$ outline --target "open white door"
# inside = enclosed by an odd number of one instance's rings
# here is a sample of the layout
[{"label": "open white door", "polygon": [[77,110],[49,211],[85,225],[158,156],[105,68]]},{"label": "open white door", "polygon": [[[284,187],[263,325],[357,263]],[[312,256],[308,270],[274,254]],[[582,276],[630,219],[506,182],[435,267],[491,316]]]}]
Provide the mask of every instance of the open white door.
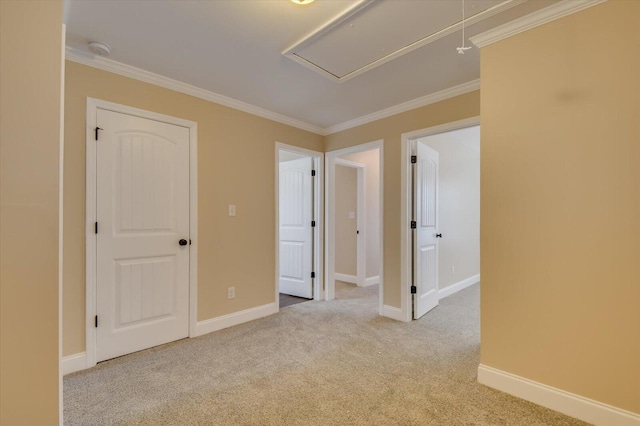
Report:
[{"label": "open white door", "polygon": [[416,289],[414,296],[414,319],[419,318],[438,305],[438,239],[441,235],[438,231],[438,181],[439,155],[436,151],[417,141],[414,181],[414,218],[416,225],[414,232],[414,254],[413,265],[414,285]]},{"label": "open white door", "polygon": [[313,239],[312,219],[313,203],[312,158],[306,157],[294,160],[281,162],[279,174],[279,292],[295,296],[313,299],[312,279]]},{"label": "open white door", "polygon": [[189,128],[101,109],[97,110],[97,124],[100,134],[97,142],[97,196],[96,251],[97,318],[96,360],[101,361],[182,338],[188,337],[189,329]]}]

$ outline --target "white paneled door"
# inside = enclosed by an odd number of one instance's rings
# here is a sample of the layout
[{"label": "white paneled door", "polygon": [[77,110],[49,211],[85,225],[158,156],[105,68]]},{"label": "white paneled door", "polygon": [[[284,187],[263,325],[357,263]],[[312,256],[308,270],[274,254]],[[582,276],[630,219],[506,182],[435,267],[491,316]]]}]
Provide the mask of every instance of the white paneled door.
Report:
[{"label": "white paneled door", "polygon": [[311,271],[312,273],[313,244],[312,223],[312,199],[313,183],[311,175],[312,165],[312,158],[306,157],[280,163],[279,180],[279,292],[300,297],[313,298]]},{"label": "white paneled door", "polygon": [[414,319],[419,318],[438,305],[438,238],[442,236],[438,232],[438,181],[439,155],[436,151],[417,141],[416,145],[417,161],[415,165],[414,190],[414,216],[416,223],[416,228],[414,232],[414,257],[413,264],[414,284],[416,288],[416,294],[414,294]]},{"label": "white paneled door", "polygon": [[188,336],[189,300],[189,129],[183,127],[106,110],[97,109],[97,125],[101,130],[96,146],[97,154],[97,278],[97,333],[96,352],[97,362],[183,338]]}]

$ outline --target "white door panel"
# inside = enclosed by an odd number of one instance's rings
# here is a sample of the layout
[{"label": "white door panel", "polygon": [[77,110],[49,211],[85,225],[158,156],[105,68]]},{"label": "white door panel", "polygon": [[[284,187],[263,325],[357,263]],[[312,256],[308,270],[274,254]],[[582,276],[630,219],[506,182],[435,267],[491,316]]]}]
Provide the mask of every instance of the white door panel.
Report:
[{"label": "white door panel", "polygon": [[312,184],[311,173],[313,160],[309,157],[280,163],[279,180],[279,292],[300,297],[309,298],[313,297],[311,274],[312,270]]},{"label": "white door panel", "polygon": [[97,144],[97,258],[97,362],[182,338],[188,336],[189,300],[189,245],[179,246],[179,239],[189,240],[189,129],[183,127],[105,110],[97,109],[97,126],[102,129]]},{"label": "white door panel", "polygon": [[438,232],[438,179],[439,153],[418,141],[416,145],[417,160],[415,174],[414,199],[414,216],[416,220],[416,229],[414,233],[414,278],[416,289],[414,300],[414,319],[419,318],[438,305],[438,240],[436,236]]}]

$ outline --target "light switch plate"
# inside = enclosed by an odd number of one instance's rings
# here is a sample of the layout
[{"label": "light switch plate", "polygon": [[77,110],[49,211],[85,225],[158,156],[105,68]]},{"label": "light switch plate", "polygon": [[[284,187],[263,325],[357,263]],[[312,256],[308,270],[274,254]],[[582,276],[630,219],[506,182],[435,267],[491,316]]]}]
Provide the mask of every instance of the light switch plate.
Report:
[{"label": "light switch plate", "polygon": [[234,205],[229,205],[228,208],[228,215],[231,216],[236,216],[236,206]]}]

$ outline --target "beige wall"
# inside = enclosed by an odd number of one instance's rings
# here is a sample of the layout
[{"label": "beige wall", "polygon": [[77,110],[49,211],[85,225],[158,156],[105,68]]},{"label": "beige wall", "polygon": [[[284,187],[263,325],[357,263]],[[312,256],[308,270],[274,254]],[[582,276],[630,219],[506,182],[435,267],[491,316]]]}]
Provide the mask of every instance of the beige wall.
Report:
[{"label": "beige wall", "polygon": [[408,132],[480,115],[479,90],[443,101],[330,135],[325,137],[325,152],[382,139],[384,140],[383,157],[383,226],[384,304],[399,308],[401,297],[400,271],[401,267],[400,253],[401,221],[400,209],[401,163],[401,134]]},{"label": "beige wall", "polygon": [[58,267],[60,121],[61,107],[62,1],[0,1],[0,299],[0,425],[53,425],[58,423],[59,390]]},{"label": "beige wall", "polygon": [[380,150],[376,149],[363,152],[346,155],[341,158],[360,163],[365,165],[365,206],[364,219],[365,223],[364,232],[366,244],[365,278],[371,278],[379,275],[380,255],[379,209],[380,205],[379,194]]},{"label": "beige wall", "polygon": [[439,269],[438,286],[442,289],[480,273],[480,158],[479,154],[480,140],[480,126],[471,127],[426,137],[419,140],[439,153],[438,217],[439,231],[444,236],[439,242]]},{"label": "beige wall", "polygon": [[[357,177],[358,169],[351,167],[340,165],[335,165],[335,273],[357,276],[357,218],[358,214],[357,191]],[[349,218],[349,212],[354,212],[354,218]]]},{"label": "beige wall", "polygon": [[[314,134],[193,97],[79,64],[67,61],[66,78],[64,229],[64,355],[85,351],[85,224],[85,131],[86,97],[93,97],[198,122],[198,152],[199,227],[198,321],[274,302],[275,286],[275,176],[274,153],[276,141],[322,152],[322,137]],[[227,286],[236,286],[236,299],[227,300]],[[227,204],[237,205],[237,217],[227,216]]]},{"label": "beige wall", "polygon": [[610,1],[485,47],[481,53],[482,96],[481,197],[481,265],[482,283],[481,304],[482,364],[640,414],[640,280],[637,267],[640,255],[640,40],[638,33],[640,1]]}]

